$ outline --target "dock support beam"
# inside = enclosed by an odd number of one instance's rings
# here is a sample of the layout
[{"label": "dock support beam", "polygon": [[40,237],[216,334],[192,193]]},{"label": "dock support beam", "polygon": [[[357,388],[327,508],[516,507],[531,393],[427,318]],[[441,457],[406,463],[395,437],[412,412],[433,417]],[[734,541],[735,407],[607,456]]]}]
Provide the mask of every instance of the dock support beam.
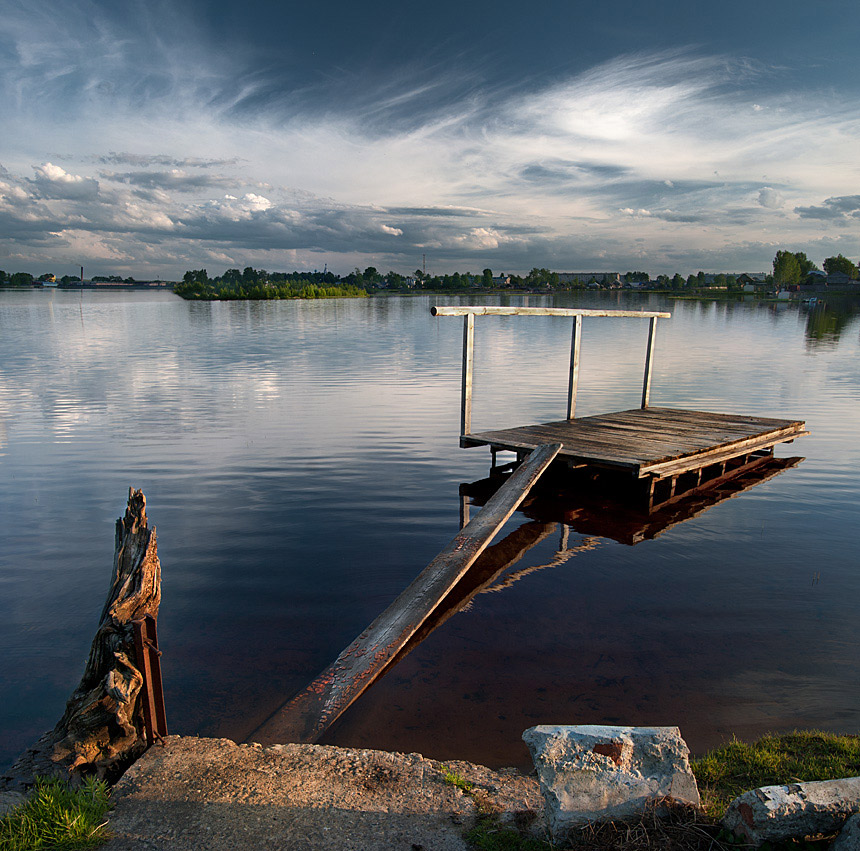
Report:
[{"label": "dock support beam", "polygon": [[462,388],[461,397],[461,435],[467,435],[471,433],[472,396],[473,374],[474,340],[474,314],[464,315],[463,350]]},{"label": "dock support beam", "polygon": [[567,420],[574,420],[579,367],[581,339],[582,319],[581,314],[574,317],[572,333],[569,378]]},{"label": "dock support beam", "polygon": [[649,403],[651,378],[653,362],[653,354],[656,330],[657,316],[650,317],[648,340],[646,355],[641,408],[647,408]]}]

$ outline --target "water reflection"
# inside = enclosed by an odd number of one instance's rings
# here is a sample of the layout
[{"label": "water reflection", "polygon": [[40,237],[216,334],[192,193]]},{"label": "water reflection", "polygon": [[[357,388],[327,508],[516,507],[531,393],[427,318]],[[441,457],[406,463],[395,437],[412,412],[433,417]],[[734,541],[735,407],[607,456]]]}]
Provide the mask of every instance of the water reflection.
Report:
[{"label": "water reflection", "polygon": [[[354,302],[192,304],[163,293],[3,292],[0,299],[0,495],[0,763],[8,761],[59,717],[89,646],[109,573],[114,520],[131,483],[147,492],[165,572],[160,625],[167,708],[177,732],[240,738],[316,675],[387,606],[457,532],[457,486],[485,475],[485,453],[458,449],[462,327],[432,319],[427,296]],[[843,326],[838,340],[810,347],[801,308],[748,303],[702,306],[654,294],[532,296],[535,306],[672,309],[659,331],[652,391],[654,405],[806,419],[805,464],[631,548],[568,514],[515,516],[500,534],[537,541],[488,585],[501,591],[474,594],[467,616],[449,619],[349,710],[325,740],[332,744],[410,751],[501,766],[529,760],[519,734],[534,722],[679,724],[696,751],[736,734],[756,735],[784,725],[856,729],[860,716],[856,549],[860,492],[860,340]],[[549,421],[565,415],[570,323],[550,318],[508,323],[478,329],[475,428]],[[584,416],[638,405],[645,330],[640,320],[584,323],[582,374],[577,406]],[[594,531],[601,544],[567,558]]]},{"label": "water reflection", "polygon": [[[801,457],[771,457],[755,467],[719,482],[712,487],[691,494],[649,513],[632,505],[620,496],[605,488],[599,490],[583,488],[583,483],[572,477],[539,483],[520,506],[520,511],[534,520],[545,523],[559,522],[580,535],[611,539],[626,545],[633,545],[656,538],[667,530],[699,515],[728,499],[734,498],[771,479],[805,460]],[[461,519],[468,522],[470,506],[482,506],[506,478],[502,474],[460,485]]]},{"label": "water reflection", "polygon": [[[456,614],[471,609],[477,595],[504,591],[531,574],[562,566],[575,557],[596,550],[606,538],[631,546],[650,540],[725,501],[741,495],[805,461],[804,457],[770,458],[761,464],[650,513],[632,506],[624,499],[604,489],[587,491],[568,470],[562,476],[549,474],[538,482],[520,506],[519,511],[530,519],[516,527],[501,540],[489,546],[457,584],[450,590],[401,651],[383,670],[387,673],[410,653],[435,630]],[[482,507],[508,478],[507,473],[497,473],[484,479],[459,485],[461,528],[469,522],[472,507]],[[558,535],[558,547],[547,561],[514,570],[526,553],[554,535]]]},{"label": "water reflection", "polygon": [[860,299],[836,295],[808,304],[801,304],[801,310],[806,316],[805,333],[808,345],[812,349],[819,347],[832,346],[838,342],[842,334],[853,322],[860,312]]}]

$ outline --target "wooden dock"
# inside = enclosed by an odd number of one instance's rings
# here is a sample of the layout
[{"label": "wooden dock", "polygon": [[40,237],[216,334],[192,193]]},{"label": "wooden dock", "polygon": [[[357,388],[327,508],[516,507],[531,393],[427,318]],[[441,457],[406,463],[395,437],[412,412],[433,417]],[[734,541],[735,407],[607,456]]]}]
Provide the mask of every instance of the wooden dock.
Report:
[{"label": "wooden dock", "polygon": [[[802,421],[649,406],[657,318],[671,318],[671,314],[662,312],[578,309],[456,306],[431,308],[434,316],[464,316],[460,444],[463,448],[485,445],[491,448],[493,469],[498,451],[516,452],[518,461],[537,446],[549,442],[563,444],[558,459],[573,468],[607,469],[625,473],[649,511],[674,501],[682,496],[753,468],[772,456],[774,445],[808,434]],[[486,315],[551,316],[573,317],[566,420],[476,432],[471,431],[475,330],[474,317]],[[586,316],[609,318],[646,318],[650,321],[640,408],[581,418],[575,418],[582,319]]]}]

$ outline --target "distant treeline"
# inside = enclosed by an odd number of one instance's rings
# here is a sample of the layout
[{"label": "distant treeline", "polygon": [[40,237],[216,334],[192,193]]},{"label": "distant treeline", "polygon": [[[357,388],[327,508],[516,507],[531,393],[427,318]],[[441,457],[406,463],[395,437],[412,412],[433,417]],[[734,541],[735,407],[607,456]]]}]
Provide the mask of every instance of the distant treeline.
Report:
[{"label": "distant treeline", "polygon": [[222,275],[210,279],[205,269],[186,271],[182,282],[175,285],[174,292],[185,299],[217,300],[311,299],[353,297],[367,297],[367,291],[355,286],[339,282],[339,278],[332,273],[306,272],[272,273],[247,267],[242,273],[237,269],[229,269]]},{"label": "distant treeline", "polygon": [[[645,271],[582,273],[560,273],[536,267],[525,275],[507,274],[496,275],[487,267],[479,274],[468,272],[439,275],[428,274],[420,269],[406,275],[391,271],[383,274],[372,266],[341,276],[328,271],[272,272],[251,267],[227,270],[220,276],[210,277],[206,269],[188,270],[173,290],[186,299],[220,300],[237,299],[280,299],[358,297],[381,291],[466,292],[473,289],[537,292],[568,291],[589,288],[615,289],[621,287],[666,291],[696,292],[717,289],[736,292],[752,285],[758,289],[820,283],[825,277],[856,281],[860,275],[856,263],[840,254],[823,260],[823,272],[802,252],[779,250],[773,260],[773,273],[735,274],[707,274],[701,271],[687,276],[659,274],[654,279]],[[76,276],[64,276],[58,280],[50,273],[37,278],[26,272],[7,273],[0,269],[0,286],[40,286],[42,281],[56,283],[61,286],[89,286]],[[111,275],[93,277],[90,282],[134,286],[135,279]]]},{"label": "distant treeline", "polygon": [[463,273],[432,275],[416,270],[412,275],[404,275],[391,271],[383,275],[374,267],[367,267],[363,272],[358,268],[344,276],[329,272],[271,272],[247,266],[243,271],[229,269],[220,276],[210,277],[206,269],[190,270],[184,274],[183,281],[175,286],[174,291],[185,298],[210,299],[303,298],[349,296],[363,296],[379,290],[400,291],[412,290],[425,291],[464,291],[480,287],[566,289],[585,288],[585,280],[562,284],[558,274],[545,269],[534,268],[527,276],[509,275],[495,278],[490,269],[484,269],[481,274]]}]

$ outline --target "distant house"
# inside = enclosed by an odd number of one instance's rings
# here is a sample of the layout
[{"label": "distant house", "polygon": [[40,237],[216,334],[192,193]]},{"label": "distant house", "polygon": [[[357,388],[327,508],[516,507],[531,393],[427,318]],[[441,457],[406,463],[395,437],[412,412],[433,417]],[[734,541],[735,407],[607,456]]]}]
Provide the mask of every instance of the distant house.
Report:
[{"label": "distant house", "polygon": [[851,282],[851,278],[847,273],[841,272],[834,272],[836,273],[831,273],[826,276],[825,282],[828,286],[833,285],[846,285]]},{"label": "distant house", "polygon": [[741,286],[744,292],[754,292],[768,285],[768,280],[769,274],[764,271],[759,273],[743,273],[737,276],[737,284]]},{"label": "distant house", "polygon": [[765,285],[769,276],[765,271],[760,273],[743,273],[737,276],[737,284],[746,284],[751,283],[757,285]]},{"label": "distant house", "polygon": [[511,276],[509,275],[501,274],[492,278],[492,285],[495,287],[507,287],[511,286]]}]

